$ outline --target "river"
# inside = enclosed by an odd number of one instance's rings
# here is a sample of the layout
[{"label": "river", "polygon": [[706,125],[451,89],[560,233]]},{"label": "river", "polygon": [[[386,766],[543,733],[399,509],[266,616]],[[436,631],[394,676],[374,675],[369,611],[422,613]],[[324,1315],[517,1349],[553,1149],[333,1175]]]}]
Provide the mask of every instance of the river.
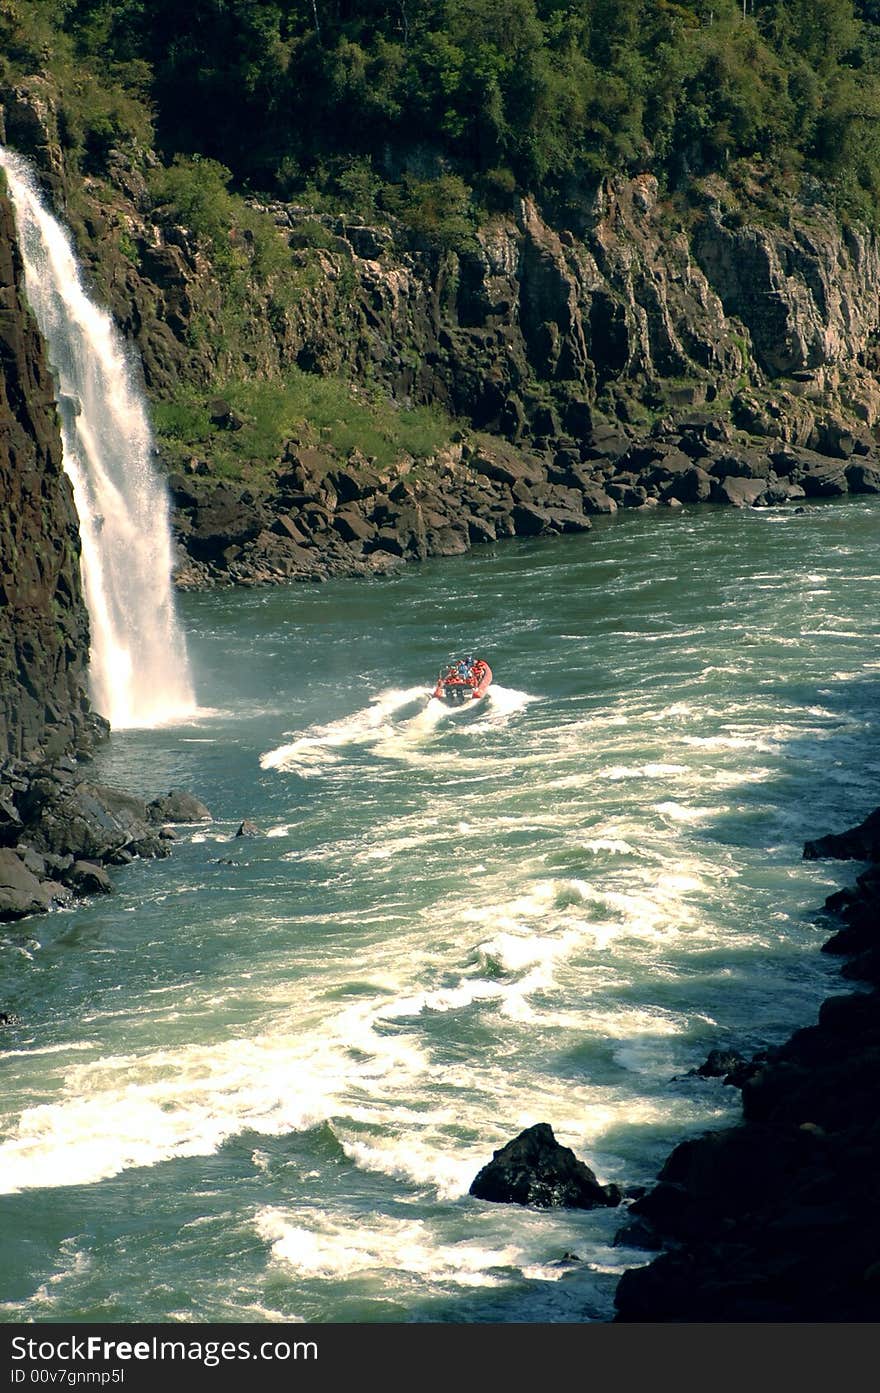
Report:
[{"label": "river", "polygon": [[[818,912],[828,891],[853,881],[859,866],[801,860],[804,839],[854,824],[878,803],[880,500],[847,500],[792,510],[665,509],[599,520],[589,536],[507,543],[405,568],[395,579],[183,594],[178,602],[201,709],[186,725],[116,732],[94,763],[93,777],[151,796],[182,785],[209,804],[214,822],[179,828],[172,857],[115,871],[114,895],[3,929],[0,999],[22,1022],[4,1033],[0,1208],[4,1241],[0,1319],[9,1322],[608,1322],[618,1275],[651,1255],[614,1241],[626,1209],[545,1212],[473,1200],[467,1187],[492,1152],[533,1122],[544,1121],[607,1184],[648,1185],[676,1141],[739,1117],[737,1091],[687,1074],[716,1046],[752,1053],[814,1020],[820,1000],[841,987],[838,961],[817,951],[832,930]],[[487,700],[450,712],[427,698],[440,665],[465,650],[487,657],[496,678]],[[264,835],[234,837],[245,817]]]}]

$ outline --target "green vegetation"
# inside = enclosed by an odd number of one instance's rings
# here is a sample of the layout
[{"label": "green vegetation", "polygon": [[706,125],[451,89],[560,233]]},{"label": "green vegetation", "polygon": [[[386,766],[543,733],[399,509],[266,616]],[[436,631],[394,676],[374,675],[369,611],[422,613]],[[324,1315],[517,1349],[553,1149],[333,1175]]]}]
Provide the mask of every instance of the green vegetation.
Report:
[{"label": "green vegetation", "polygon": [[867,0],[260,0],[0,0],[0,80],[47,72],[61,90],[63,127],[70,150],[89,168],[100,168],[115,144],[143,148],[155,137],[166,165],[201,183],[202,214],[222,213],[229,188],[215,172],[228,169],[234,187],[339,203],[366,217],[383,208],[408,221],[417,235],[443,250],[466,246],[475,218],[520,191],[532,191],[561,208],[578,203],[586,184],[612,171],[653,170],[671,189],[742,159],[763,158],[783,175],[813,172],[835,189],[840,206],[877,221],[880,204],[880,4]]},{"label": "green vegetation", "polygon": [[214,266],[227,283],[227,288],[245,295],[244,280],[253,273],[260,284],[268,284],[279,275],[290,275],[295,268],[289,249],[268,214],[249,204],[239,195],[229,190],[232,172],[218,161],[198,156],[186,157],[177,155],[169,166],[151,172],[149,183],[156,206],[207,243]]},{"label": "green vegetation", "polygon": [[210,455],[214,475],[233,478],[252,477],[278,458],[285,442],[292,438],[304,445],[324,445],[343,459],[356,447],[383,471],[406,454],[417,460],[430,458],[450,439],[456,424],[435,407],[399,408],[382,396],[375,398],[337,378],[315,376],[294,369],[282,382],[239,380],[218,384],[217,391],[243,423],[238,429],[220,428],[211,421],[211,398],[191,387],[183,387],[173,400],[154,403],[152,414],[158,442],[171,463],[200,452]]}]

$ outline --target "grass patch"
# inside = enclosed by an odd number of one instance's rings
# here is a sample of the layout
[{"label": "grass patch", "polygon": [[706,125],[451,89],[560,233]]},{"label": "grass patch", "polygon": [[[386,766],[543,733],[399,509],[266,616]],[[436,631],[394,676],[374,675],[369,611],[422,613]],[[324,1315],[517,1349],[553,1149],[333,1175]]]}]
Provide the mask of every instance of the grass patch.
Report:
[{"label": "grass patch", "polygon": [[[286,441],[293,439],[303,445],[324,446],[343,458],[356,448],[373,461],[379,470],[387,469],[405,454],[421,461],[434,455],[450,438],[457,424],[436,407],[401,408],[387,398],[354,388],[345,380],[292,370],[283,381],[231,380],[218,384],[211,395],[184,385],[173,399],[154,403],[151,412],[156,438],[171,466],[195,454],[207,458],[216,476],[243,479],[266,474],[277,460]],[[237,431],[219,427],[211,419],[211,402],[221,396],[244,423]]]}]

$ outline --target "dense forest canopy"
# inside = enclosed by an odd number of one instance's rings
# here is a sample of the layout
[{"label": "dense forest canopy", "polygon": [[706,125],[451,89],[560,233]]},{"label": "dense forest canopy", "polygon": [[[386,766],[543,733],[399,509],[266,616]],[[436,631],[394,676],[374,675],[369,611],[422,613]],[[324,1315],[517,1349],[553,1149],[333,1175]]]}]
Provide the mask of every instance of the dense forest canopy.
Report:
[{"label": "dense forest canopy", "polygon": [[111,146],[155,141],[164,158],[209,159],[224,167],[238,186],[289,196],[334,197],[368,213],[377,203],[410,214],[424,204],[438,178],[450,212],[474,199],[483,207],[523,189],[563,204],[603,173],[652,170],[670,187],[746,158],[761,160],[784,173],[813,172],[835,188],[841,206],[876,220],[880,202],[880,0],[441,0],[134,0],[0,0],[0,78],[49,69],[62,89],[65,139],[87,168],[99,168]]}]

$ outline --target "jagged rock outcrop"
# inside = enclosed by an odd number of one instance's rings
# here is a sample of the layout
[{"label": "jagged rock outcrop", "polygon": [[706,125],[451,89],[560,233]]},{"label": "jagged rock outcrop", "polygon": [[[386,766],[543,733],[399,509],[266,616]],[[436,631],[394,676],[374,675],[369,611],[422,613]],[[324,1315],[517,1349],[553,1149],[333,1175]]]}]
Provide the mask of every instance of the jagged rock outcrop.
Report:
[{"label": "jagged rock outcrop", "polygon": [[872,861],[880,861],[880,808],[872,813],[859,825],[841,834],[830,834],[806,843],[804,849],[805,859],[833,858]]},{"label": "jagged rock outcrop", "polygon": [[788,227],[728,222],[719,202],[711,202],[694,235],[693,250],[702,270],[719,295],[727,312],[748,325],[753,350],[763,372],[773,379],[832,368],[850,369],[873,340],[877,329],[877,310],[880,293],[880,258],[875,237],[852,226],[844,227],[819,201],[800,208]]},{"label": "jagged rock outcrop", "polygon": [[579,1208],[614,1207],[620,1203],[622,1193],[615,1185],[601,1186],[591,1169],[575,1156],[574,1152],[557,1141],[551,1127],[545,1123],[538,1123],[526,1129],[503,1147],[493,1152],[493,1159],[480,1170],[470,1187],[469,1193],[476,1198],[494,1202],[513,1203],[541,1208]]},{"label": "jagged rock outcrop", "polygon": [[[579,232],[552,227],[532,199],[520,199],[507,215],[496,215],[478,231],[473,247],[456,254],[420,249],[398,224],[375,228],[281,204],[270,209],[300,268],[302,285],[281,310],[268,290],[247,349],[254,365],[271,372],[293,363],[308,370],[380,381],[401,401],[438,401],[476,427],[537,447],[563,433],[580,439],[595,419],[624,420],[644,432],[652,416],[735,398],[734,421],[757,433],[833,454],[840,436],[872,426],[880,413],[873,349],[878,321],[878,250],[873,234],[843,229],[827,208],[794,208],[789,227],[729,227],[715,204],[690,233],[658,200],[656,181],[646,175],[604,183],[583,210]],[[142,351],[149,379],[154,360],[169,362],[167,333],[179,341],[197,316],[210,320],[223,312],[207,262],[185,231],[140,218],[141,265],[120,273],[130,328]],[[300,247],[297,230],[318,221],[324,228],[331,246]],[[110,230],[90,248],[96,270],[113,259]]]}]

